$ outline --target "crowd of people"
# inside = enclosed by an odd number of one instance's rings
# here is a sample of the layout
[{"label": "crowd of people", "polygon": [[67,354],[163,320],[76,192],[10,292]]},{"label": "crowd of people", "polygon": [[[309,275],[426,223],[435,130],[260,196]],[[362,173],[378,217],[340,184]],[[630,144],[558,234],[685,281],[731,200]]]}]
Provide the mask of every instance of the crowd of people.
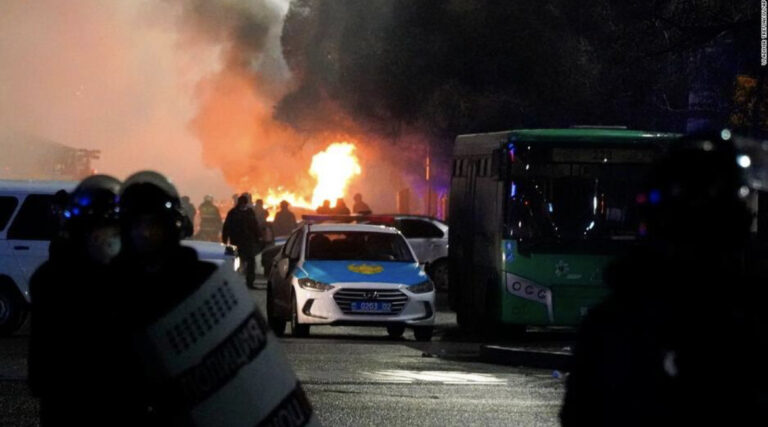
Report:
[{"label": "crowd of people", "polygon": [[316,209],[316,213],[323,215],[349,215],[353,213],[360,215],[370,215],[372,212],[369,206],[364,202],[360,193],[354,194],[354,204],[352,210],[347,206],[343,198],[338,198],[336,201],[335,206],[331,207],[330,200],[324,200],[321,206]]},{"label": "crowd of people", "polygon": [[[190,229],[189,234],[198,240],[217,241],[236,246],[241,267],[245,273],[247,285],[252,288],[255,280],[255,256],[277,237],[287,236],[298,224],[295,214],[291,211],[290,203],[284,200],[279,204],[279,208],[271,222],[268,219],[270,214],[262,199],[257,199],[254,204],[251,193],[246,193],[232,195],[234,206],[228,211],[223,220],[219,209],[211,196],[205,196],[203,203],[196,209],[187,195],[180,198],[180,205],[185,217],[185,223]],[[316,210],[317,214],[330,215],[368,215],[372,213],[370,207],[364,202],[361,194],[357,193],[353,196],[354,204],[351,211],[342,198],[337,198],[335,206],[331,207],[330,201],[326,200]],[[195,233],[194,231],[196,220],[199,224]]]}]

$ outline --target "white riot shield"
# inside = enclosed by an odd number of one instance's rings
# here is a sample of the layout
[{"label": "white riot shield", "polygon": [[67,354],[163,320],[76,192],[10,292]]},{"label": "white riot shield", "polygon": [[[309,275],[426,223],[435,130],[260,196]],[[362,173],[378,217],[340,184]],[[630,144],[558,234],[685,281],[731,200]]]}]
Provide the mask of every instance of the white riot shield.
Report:
[{"label": "white riot shield", "polygon": [[151,379],[158,385],[163,403],[163,413],[171,414],[174,423],[199,426],[293,426],[319,425],[310,405],[276,338],[267,325],[244,284],[234,273],[231,266],[224,264],[195,292],[150,326],[147,331],[145,360]]}]

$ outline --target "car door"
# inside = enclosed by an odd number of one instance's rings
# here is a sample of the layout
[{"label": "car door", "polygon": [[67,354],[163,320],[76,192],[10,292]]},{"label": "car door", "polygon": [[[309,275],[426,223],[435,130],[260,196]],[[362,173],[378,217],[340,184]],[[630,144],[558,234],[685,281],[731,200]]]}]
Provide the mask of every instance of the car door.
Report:
[{"label": "car door", "polygon": [[282,314],[286,313],[291,307],[290,295],[291,287],[290,280],[292,271],[291,258],[292,251],[298,239],[299,232],[297,231],[290,235],[284,246],[274,258],[270,271],[270,282],[272,286],[272,290],[273,300],[277,309]]},{"label": "car door", "polygon": [[441,250],[445,243],[443,242],[444,234],[439,228],[430,221],[426,219],[416,218],[402,218],[398,220],[400,231],[406,238],[413,249],[420,263],[423,264],[431,262],[440,257]]},{"label": "car door", "polygon": [[48,248],[57,226],[57,219],[54,215],[51,206],[53,196],[49,194],[29,194],[23,200],[19,209],[8,227],[6,234],[6,243],[8,250],[18,263],[26,284],[31,276],[40,265],[48,259]]}]

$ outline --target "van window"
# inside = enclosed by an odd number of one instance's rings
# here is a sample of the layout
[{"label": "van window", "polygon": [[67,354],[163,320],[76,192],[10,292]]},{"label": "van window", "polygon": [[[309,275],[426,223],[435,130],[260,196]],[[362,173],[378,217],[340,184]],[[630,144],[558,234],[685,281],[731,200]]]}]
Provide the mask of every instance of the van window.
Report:
[{"label": "van window", "polygon": [[6,226],[18,204],[17,198],[12,196],[0,196],[0,231],[4,230]]},{"label": "van window", "polygon": [[53,195],[33,195],[27,196],[8,231],[7,238],[19,240],[50,240],[56,232],[58,219],[56,218],[51,206]]}]

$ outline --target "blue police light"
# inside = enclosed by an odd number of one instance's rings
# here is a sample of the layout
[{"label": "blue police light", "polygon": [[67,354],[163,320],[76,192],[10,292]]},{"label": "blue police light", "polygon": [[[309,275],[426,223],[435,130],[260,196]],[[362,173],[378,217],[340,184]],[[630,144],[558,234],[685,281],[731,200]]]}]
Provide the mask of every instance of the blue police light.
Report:
[{"label": "blue police light", "polygon": [[660,203],[661,199],[661,193],[659,190],[655,189],[649,192],[648,199],[650,203],[655,205],[656,204]]},{"label": "blue police light", "polygon": [[65,218],[71,218],[72,215],[70,211],[69,210],[65,210],[63,214]]},{"label": "blue police light", "polygon": [[517,192],[517,187],[515,182],[512,182],[511,184],[510,197],[513,198],[516,196]]},{"label": "blue police light", "polygon": [[91,199],[85,196],[81,196],[76,199],[76,203],[81,206],[86,207],[90,205],[91,203]]},{"label": "blue police light", "polygon": [[78,207],[74,207],[72,210],[72,214],[76,216],[80,214],[80,209]]}]

